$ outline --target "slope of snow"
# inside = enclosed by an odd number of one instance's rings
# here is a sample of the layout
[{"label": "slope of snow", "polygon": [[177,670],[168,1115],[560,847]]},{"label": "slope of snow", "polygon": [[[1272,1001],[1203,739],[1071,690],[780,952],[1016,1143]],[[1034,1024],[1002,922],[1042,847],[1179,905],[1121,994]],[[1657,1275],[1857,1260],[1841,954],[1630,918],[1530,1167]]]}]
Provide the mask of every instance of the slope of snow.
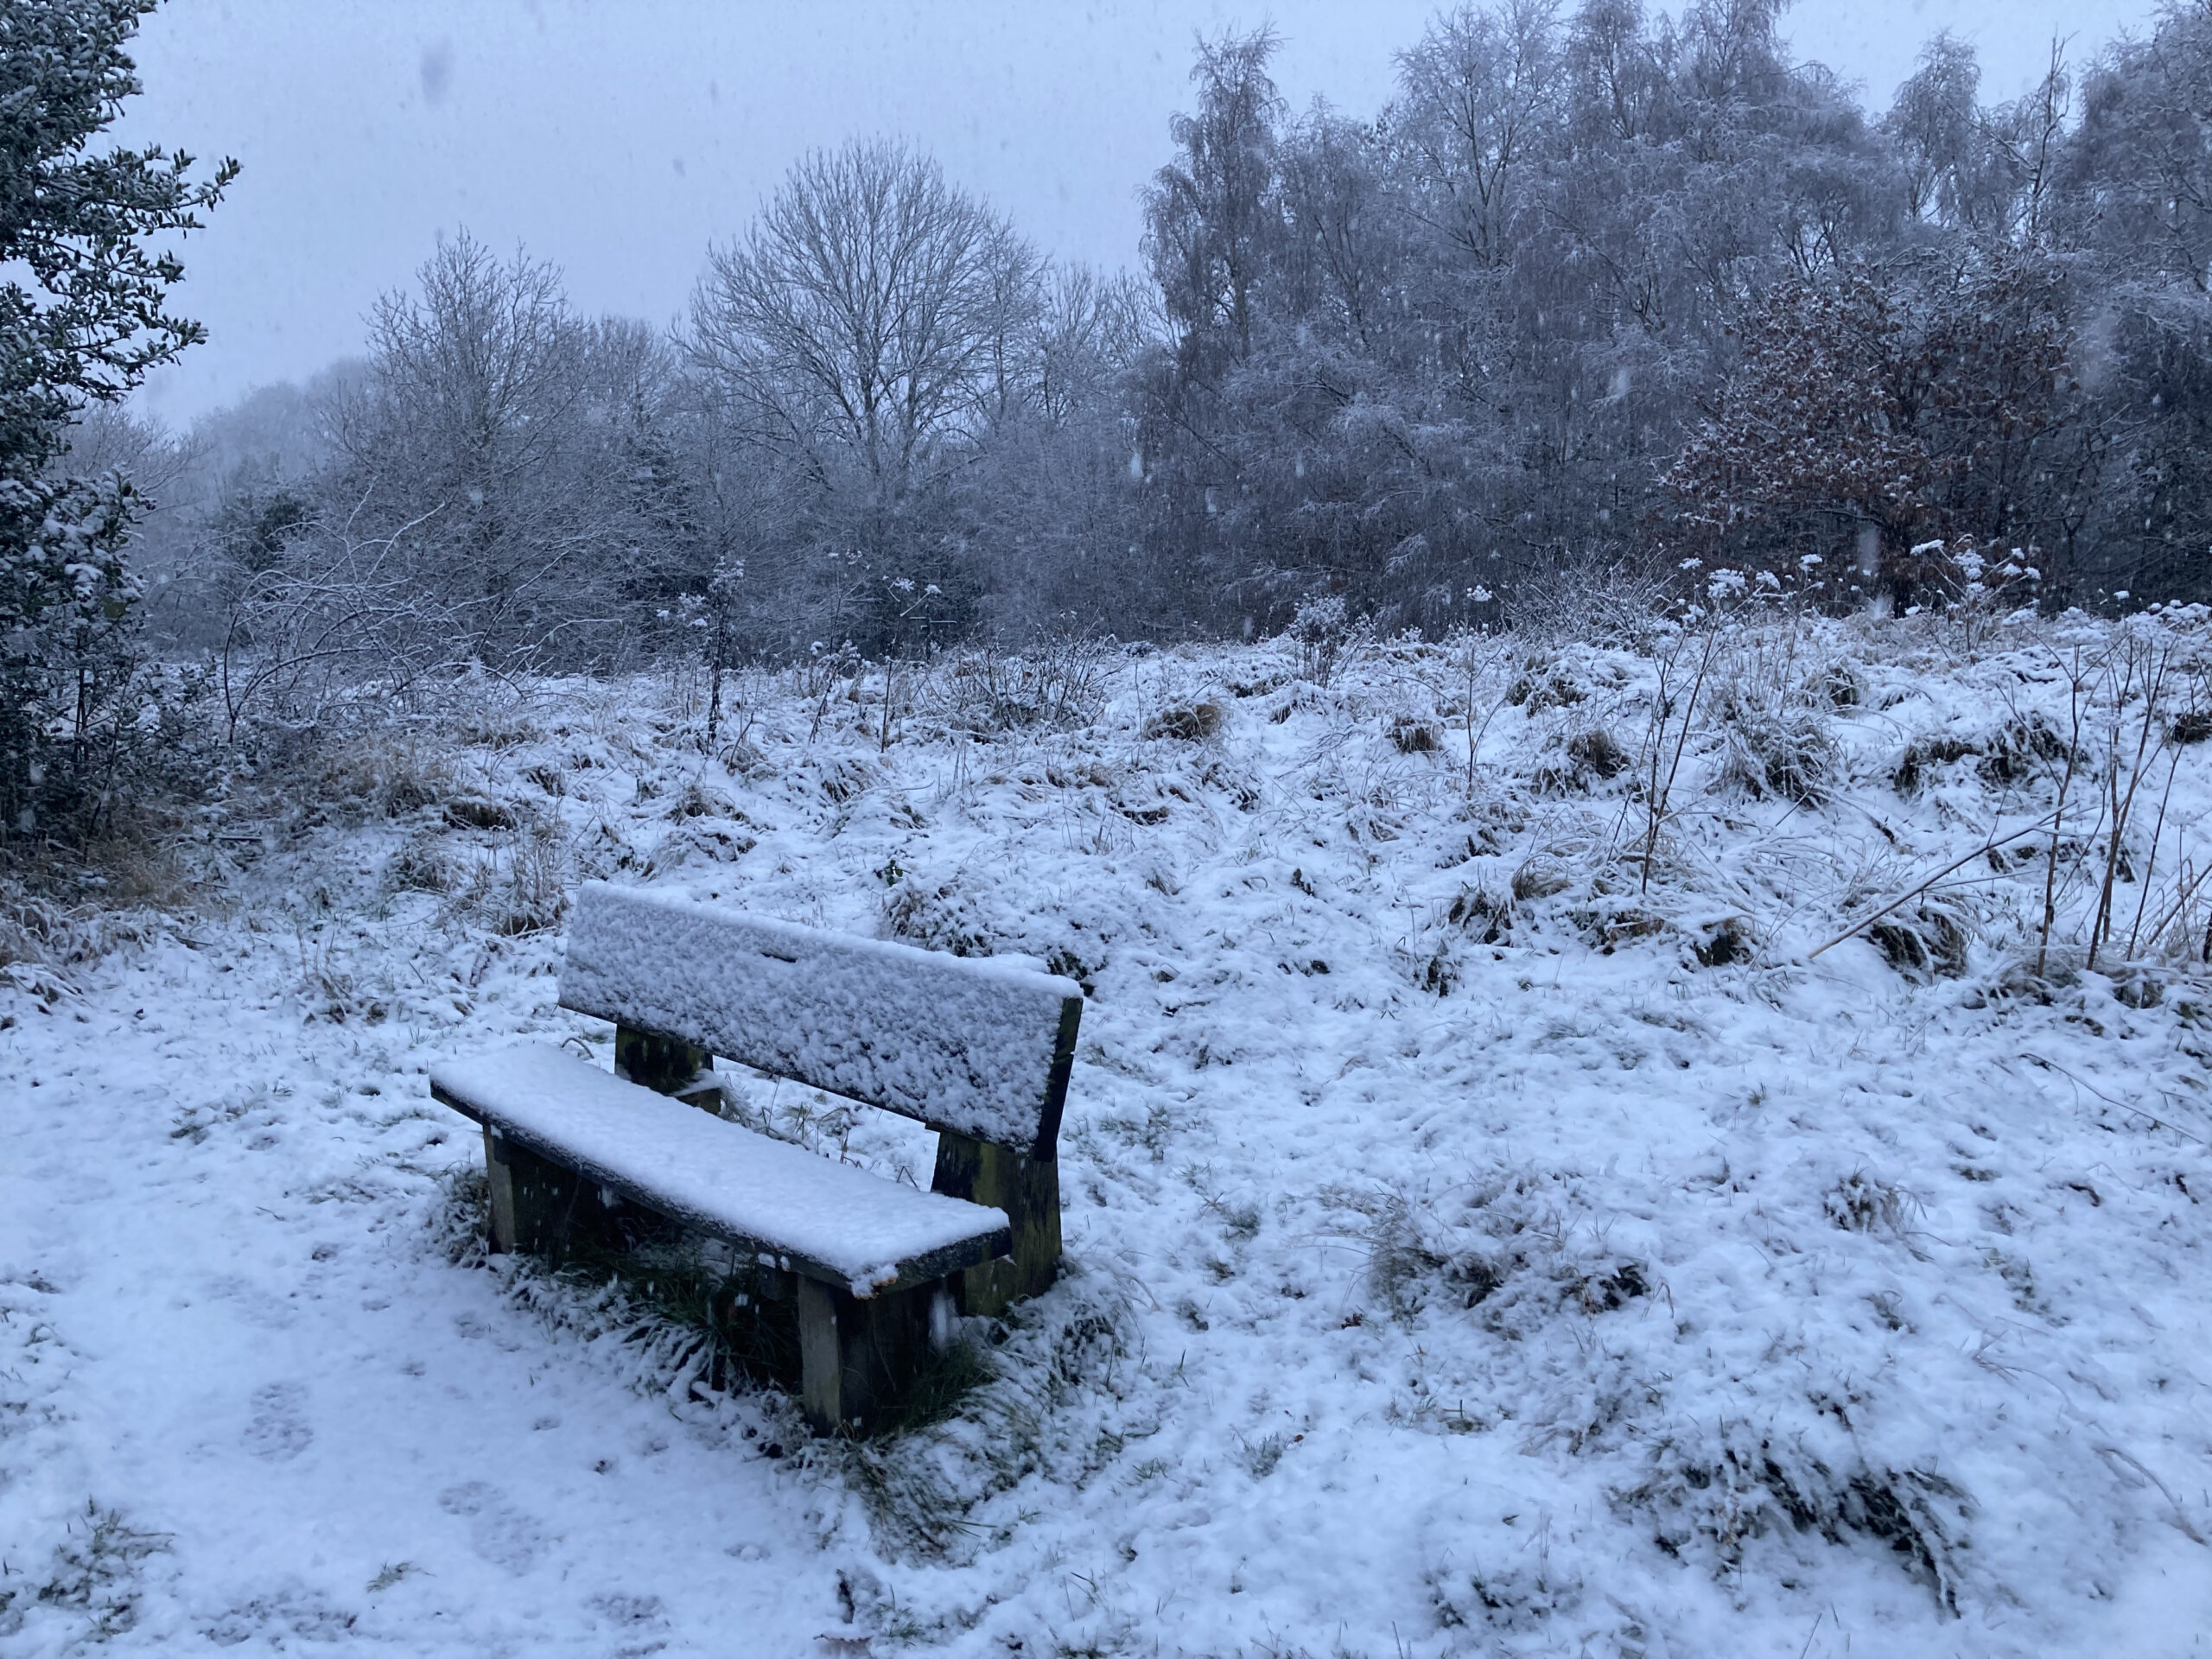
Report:
[{"label": "slope of snow", "polygon": [[[409,1652],[673,1652],[1027,1654],[2196,1654],[2212,1614],[2212,1424],[2205,1351],[2212,994],[2158,928],[2126,969],[2083,964],[2102,859],[2088,821],[2062,828],[2051,954],[2036,976],[2046,862],[1985,854],[1896,913],[1921,943],[1819,944],[1956,860],[2047,812],[2059,779],[2033,732],[2068,720],[2067,664],[2113,636],[2083,621],[2018,627],[1990,651],[1929,624],[1776,626],[1731,644],[1731,705],[1697,718],[1646,876],[1646,806],[1591,733],[1642,756],[1656,723],[1652,659],[1605,650],[1372,648],[1322,687],[1275,647],[1128,658],[1089,727],[977,735],[949,672],[885,734],[880,688],[748,683],[746,736],[705,753],[694,686],[542,686],[436,760],[446,788],[505,804],[522,830],[454,828],[438,811],[270,830],[270,849],[230,877],[235,907],[65,976],[19,968],[0,1038],[10,1154],[0,1172],[0,1629],[10,1653],[370,1641]],[[779,1395],[707,1388],[696,1340],[631,1302],[457,1249],[449,1217],[478,1138],[423,1093],[428,1066],[516,1037],[607,1046],[607,1027],[556,1007],[557,932],[504,933],[541,893],[549,847],[568,870],[718,890],[760,913],[940,948],[1047,960],[1090,997],[1061,1147],[1068,1273],[1051,1294],[976,1336],[995,1372],[944,1423],[858,1447],[802,1443]],[[835,1155],[927,1185],[929,1141],[908,1124],[732,1071],[732,1109]],[[2119,900],[2155,922],[2212,801],[2205,745],[2179,749],[2155,864],[2137,847]],[[1826,782],[1802,799],[1745,782],[1781,728]],[[1141,735],[1200,699],[1227,711],[1204,741]],[[440,859],[463,875],[442,897],[402,885]]]}]

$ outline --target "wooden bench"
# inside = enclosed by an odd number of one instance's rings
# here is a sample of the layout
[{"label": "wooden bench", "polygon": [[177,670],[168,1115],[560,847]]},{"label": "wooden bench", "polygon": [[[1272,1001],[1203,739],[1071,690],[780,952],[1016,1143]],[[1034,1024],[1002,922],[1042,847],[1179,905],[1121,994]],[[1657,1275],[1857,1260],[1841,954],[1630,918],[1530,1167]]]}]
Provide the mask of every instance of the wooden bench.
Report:
[{"label": "wooden bench", "polygon": [[[559,1251],[578,1237],[606,1237],[607,1216],[628,1205],[750,1252],[771,1287],[797,1298],[804,1409],[819,1432],[859,1432],[878,1417],[949,1327],[950,1309],[991,1313],[1052,1283],[1061,1254],[1056,1145],[1083,1003],[1073,982],[1008,964],[828,933],[676,894],[588,882],[581,890],[560,980],[562,1006],[615,1025],[615,1073],[547,1045],[527,1044],[433,1067],[432,1095],[484,1126],[493,1249]],[[904,1186],[723,1120],[710,1063],[715,1056],[924,1122],[939,1133],[932,1192]]]}]

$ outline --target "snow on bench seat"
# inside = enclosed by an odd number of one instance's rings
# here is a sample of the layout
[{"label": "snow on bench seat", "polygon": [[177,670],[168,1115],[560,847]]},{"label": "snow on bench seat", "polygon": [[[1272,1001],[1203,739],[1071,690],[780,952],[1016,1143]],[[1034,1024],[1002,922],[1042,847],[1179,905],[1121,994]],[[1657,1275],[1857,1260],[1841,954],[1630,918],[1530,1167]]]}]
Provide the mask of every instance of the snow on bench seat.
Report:
[{"label": "snow on bench seat", "polygon": [[692,1106],[620,1079],[556,1048],[532,1044],[437,1065],[429,1076],[435,1096],[535,1154],[569,1167],[623,1198],[714,1236],[751,1243],[782,1267],[868,1297],[891,1287],[921,1282],[1001,1255],[1010,1247],[1009,1224],[1004,1212],[952,1198],[914,1190],[721,1120]]}]

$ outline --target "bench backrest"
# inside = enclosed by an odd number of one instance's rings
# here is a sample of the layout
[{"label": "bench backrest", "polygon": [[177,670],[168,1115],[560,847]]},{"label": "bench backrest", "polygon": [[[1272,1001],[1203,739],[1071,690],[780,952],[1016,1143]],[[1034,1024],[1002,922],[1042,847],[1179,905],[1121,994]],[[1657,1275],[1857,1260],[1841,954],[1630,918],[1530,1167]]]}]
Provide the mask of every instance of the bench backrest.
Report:
[{"label": "bench backrest", "polygon": [[680,894],[588,882],[581,888],[560,981],[562,1006],[652,1034],[695,1045],[712,1053],[1039,1159],[1053,1158],[1083,1004],[1074,982],[987,959],[964,958],[777,921]]}]

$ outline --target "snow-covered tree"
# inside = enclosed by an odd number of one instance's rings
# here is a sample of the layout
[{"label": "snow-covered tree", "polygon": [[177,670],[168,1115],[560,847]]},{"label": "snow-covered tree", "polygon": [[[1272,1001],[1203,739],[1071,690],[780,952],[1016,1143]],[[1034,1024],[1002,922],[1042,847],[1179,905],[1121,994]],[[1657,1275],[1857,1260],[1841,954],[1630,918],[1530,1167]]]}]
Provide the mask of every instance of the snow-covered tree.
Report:
[{"label": "snow-covered tree", "polygon": [[192,158],[156,147],[96,150],[96,142],[139,85],[125,46],[156,0],[10,0],[0,11],[0,838],[101,829],[133,735],[143,721],[131,643],[139,588],[126,556],[138,498],[120,474],[74,477],[66,465],[72,423],[92,406],[116,402],[202,335],[199,326],[168,310],[168,291],[183,275],[176,257],[150,238],[194,230],[236,171],[227,161],[209,179],[194,180]]},{"label": "snow-covered tree", "polygon": [[[330,404],[338,459],[319,481],[316,534],[301,544],[319,574],[292,595],[314,588],[385,620],[359,637],[379,671],[423,672],[470,662],[607,664],[686,586],[665,564],[682,558],[686,507],[664,419],[673,365],[663,340],[645,324],[580,316],[568,302],[560,270],[519,251],[503,259],[464,230],[441,241],[410,289],[384,295],[372,314],[366,372]],[[397,610],[372,596],[386,591],[407,602]]]}]

